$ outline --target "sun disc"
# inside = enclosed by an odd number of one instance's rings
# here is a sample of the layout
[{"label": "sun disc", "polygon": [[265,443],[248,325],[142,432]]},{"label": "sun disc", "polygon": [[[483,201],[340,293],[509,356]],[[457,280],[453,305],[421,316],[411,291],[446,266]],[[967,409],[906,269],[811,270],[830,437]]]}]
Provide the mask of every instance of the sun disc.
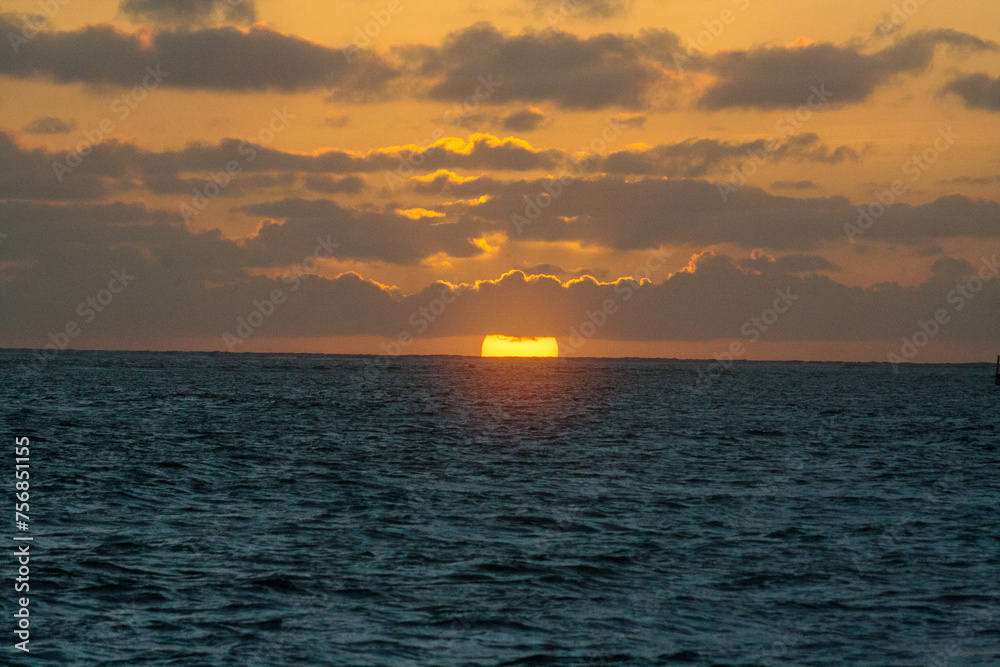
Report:
[{"label": "sun disc", "polygon": [[481,357],[559,357],[558,343],[554,337],[516,337],[501,335],[488,335],[483,340]]}]

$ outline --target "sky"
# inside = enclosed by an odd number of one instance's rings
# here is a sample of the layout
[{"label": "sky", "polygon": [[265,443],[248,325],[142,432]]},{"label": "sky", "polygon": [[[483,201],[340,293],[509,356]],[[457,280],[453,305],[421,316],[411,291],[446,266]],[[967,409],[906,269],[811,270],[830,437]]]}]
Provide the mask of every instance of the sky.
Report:
[{"label": "sky", "polygon": [[458,0],[452,2],[277,0],[0,0],[0,345],[56,354],[65,348],[478,355],[485,335],[556,337],[562,355],[938,362],[990,361],[1000,348],[1000,4],[989,0],[836,1],[740,0]]}]

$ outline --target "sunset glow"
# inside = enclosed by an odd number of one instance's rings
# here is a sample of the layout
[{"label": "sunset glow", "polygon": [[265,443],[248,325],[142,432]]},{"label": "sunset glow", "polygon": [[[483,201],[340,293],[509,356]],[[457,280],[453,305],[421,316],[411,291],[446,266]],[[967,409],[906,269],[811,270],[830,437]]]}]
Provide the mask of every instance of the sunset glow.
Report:
[{"label": "sunset glow", "polygon": [[559,357],[558,345],[556,339],[551,337],[536,338],[532,337],[513,337],[502,335],[488,335],[484,340],[482,346],[482,357]]},{"label": "sunset glow", "polygon": [[[339,353],[476,354],[487,332],[543,332],[559,337],[563,356],[661,356],[715,359],[735,344],[742,358],[954,362],[995,358],[1000,265],[1000,3],[830,0],[813,3],[673,0],[499,0],[489,3],[410,3],[400,0],[280,3],[275,0],[6,0],[0,12],[2,103],[0,127],[0,347]],[[553,342],[516,347],[519,354],[555,356]],[[932,335],[919,326],[930,317],[941,330]],[[45,22],[26,22],[44,5]]]}]

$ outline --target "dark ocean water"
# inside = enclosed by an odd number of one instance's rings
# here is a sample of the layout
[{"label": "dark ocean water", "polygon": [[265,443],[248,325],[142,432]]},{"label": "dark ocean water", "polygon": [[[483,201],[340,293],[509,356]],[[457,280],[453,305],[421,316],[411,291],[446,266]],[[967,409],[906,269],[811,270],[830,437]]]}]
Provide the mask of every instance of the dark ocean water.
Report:
[{"label": "dark ocean water", "polygon": [[[32,664],[209,665],[669,665],[1000,665],[1000,397],[989,365],[903,367],[897,376],[885,365],[742,363],[697,387],[705,362],[654,360],[525,360],[399,357],[377,365],[370,357],[63,352],[37,372],[21,373],[28,351],[0,351],[0,420],[13,479],[13,437],[32,438]],[[15,608],[12,585],[4,582],[0,602],[7,620]],[[7,644],[0,648],[0,664],[19,660]],[[5,558],[3,576],[12,581],[15,559]],[[14,644],[10,619],[0,633]]]}]

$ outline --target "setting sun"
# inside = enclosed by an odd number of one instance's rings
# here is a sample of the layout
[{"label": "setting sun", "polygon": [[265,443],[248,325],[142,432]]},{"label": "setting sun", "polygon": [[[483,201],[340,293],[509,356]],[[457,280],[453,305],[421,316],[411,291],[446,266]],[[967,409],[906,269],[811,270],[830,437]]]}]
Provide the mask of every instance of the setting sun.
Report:
[{"label": "setting sun", "polygon": [[556,339],[551,337],[538,338],[534,337],[514,337],[502,335],[489,335],[483,340],[481,357],[559,357],[558,345]]}]

